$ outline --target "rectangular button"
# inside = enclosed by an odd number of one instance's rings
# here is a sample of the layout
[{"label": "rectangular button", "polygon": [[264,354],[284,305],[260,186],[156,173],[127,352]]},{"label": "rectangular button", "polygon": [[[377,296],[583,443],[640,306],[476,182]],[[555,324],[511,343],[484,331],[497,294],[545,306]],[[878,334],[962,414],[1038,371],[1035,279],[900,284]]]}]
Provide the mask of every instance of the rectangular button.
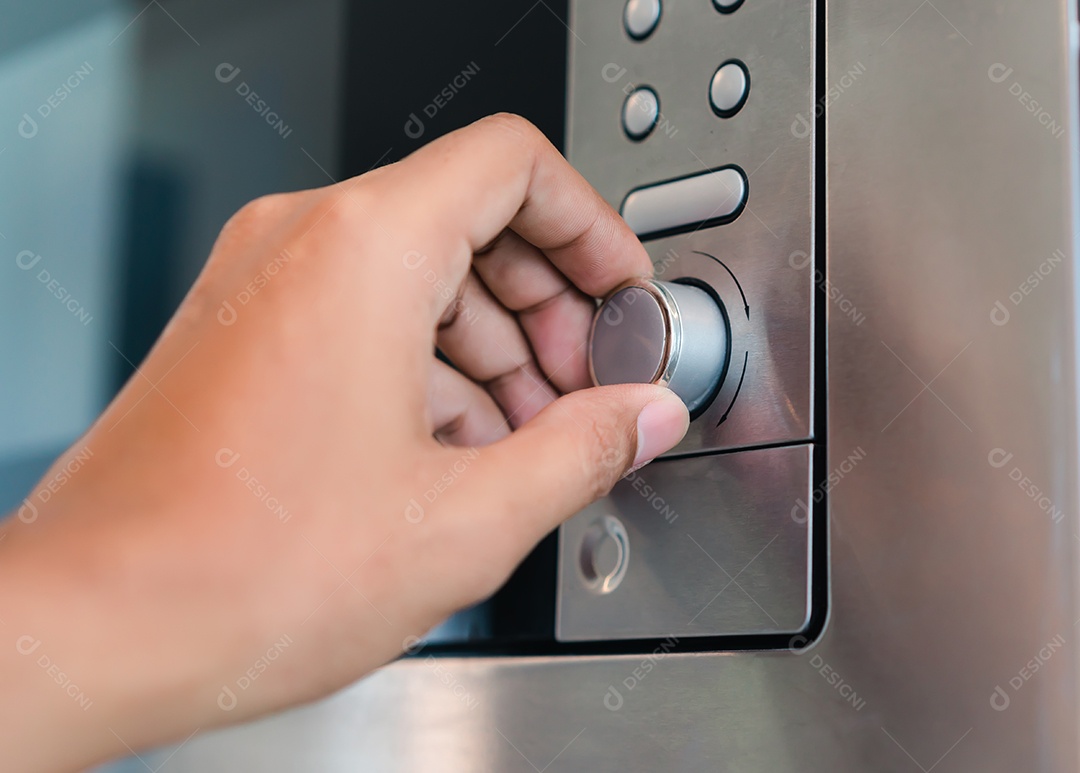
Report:
[{"label": "rectangular button", "polygon": [[641,238],[661,236],[702,227],[722,224],[735,219],[744,207],[747,197],[748,184],[742,170],[733,165],[715,170],[637,188],[627,195],[621,206],[621,215],[635,233]]}]

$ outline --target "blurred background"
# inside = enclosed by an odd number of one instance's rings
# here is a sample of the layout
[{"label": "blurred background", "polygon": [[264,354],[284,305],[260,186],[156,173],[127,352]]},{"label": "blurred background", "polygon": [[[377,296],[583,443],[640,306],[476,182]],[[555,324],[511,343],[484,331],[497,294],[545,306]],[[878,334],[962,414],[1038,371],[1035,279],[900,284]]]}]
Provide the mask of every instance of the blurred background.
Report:
[{"label": "blurred background", "polygon": [[349,3],[342,0],[149,0],[55,0],[39,3],[0,2],[0,293],[0,513],[13,509],[58,454],[81,434],[140,362],[193,281],[225,220],[245,202],[264,193],[324,185],[400,158],[419,145],[487,113],[508,109],[531,117],[557,142],[561,142],[565,44],[564,5],[513,0],[501,3]]},{"label": "blurred background", "polygon": [[[559,146],[562,142],[566,44],[565,3],[530,0],[444,4],[424,0],[407,4],[326,0],[149,0],[54,0],[34,4],[0,0],[0,395],[0,515],[13,513],[54,459],[83,433],[141,361],[198,274],[222,225],[242,204],[264,193],[326,185],[398,159],[432,139],[491,112],[510,110],[532,119]],[[451,644],[481,638],[491,647],[505,640],[550,636],[551,615],[549,594],[532,598],[554,580],[554,543],[549,540],[495,600],[452,621],[434,638]],[[115,770],[143,770],[135,758]]]},{"label": "blurred background", "polygon": [[[141,4],[103,0],[57,0],[38,4],[5,2],[0,40],[0,102],[5,111],[0,130],[0,356],[5,376],[0,382],[0,509],[15,506],[51,461],[87,427],[143,357],[196,276],[223,222],[245,201],[265,192],[327,184],[340,167],[344,3],[335,1]],[[236,89],[244,81],[273,112],[262,116]],[[232,63],[240,72],[226,84],[214,75],[220,62]]]}]

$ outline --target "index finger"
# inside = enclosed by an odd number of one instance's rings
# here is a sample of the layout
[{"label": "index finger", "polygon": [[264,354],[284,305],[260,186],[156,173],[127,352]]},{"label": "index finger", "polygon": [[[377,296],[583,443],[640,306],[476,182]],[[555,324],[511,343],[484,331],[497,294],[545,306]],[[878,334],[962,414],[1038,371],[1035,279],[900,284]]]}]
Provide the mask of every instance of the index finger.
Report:
[{"label": "index finger", "polygon": [[520,116],[499,113],[431,142],[399,163],[399,181],[407,188],[406,201],[423,203],[424,212],[437,216],[441,233],[454,235],[465,244],[448,243],[431,258],[442,263],[449,277],[464,278],[471,255],[493,241],[507,226],[544,252],[548,258],[572,283],[589,295],[602,297],[628,278],[652,275],[652,264],[643,246],[620,216],[565,159],[538,129]]}]

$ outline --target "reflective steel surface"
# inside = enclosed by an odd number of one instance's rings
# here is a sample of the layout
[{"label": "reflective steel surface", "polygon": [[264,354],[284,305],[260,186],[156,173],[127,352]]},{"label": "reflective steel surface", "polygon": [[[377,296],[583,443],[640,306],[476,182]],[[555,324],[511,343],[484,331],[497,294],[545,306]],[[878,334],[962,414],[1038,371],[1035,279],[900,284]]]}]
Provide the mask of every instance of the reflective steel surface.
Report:
[{"label": "reflective steel surface", "polygon": [[[592,2],[572,6],[574,32],[596,43],[574,48],[571,55],[568,158],[615,205],[645,242],[662,283],[691,279],[716,292],[730,326],[731,350],[720,386],[691,407],[695,418],[685,440],[667,456],[814,440],[814,265],[812,180],[815,131],[791,131],[792,116],[814,114],[814,5],[810,2],[752,6],[729,15],[687,0],[665,5],[665,26],[641,44],[610,28],[610,7]],[[670,461],[621,483],[613,493],[561,527],[557,638],[567,641],[760,634],[802,632],[812,614],[811,446]],[[582,569],[580,553],[599,517],[618,516],[629,531],[628,558],[619,587],[599,595]],[[611,119],[621,91],[646,82],[661,95],[665,118],[649,141],[632,144],[619,137]],[[737,55],[754,77],[754,95],[729,119],[716,114],[712,85],[716,70]],[[688,326],[683,340],[695,345],[704,334]],[[719,585],[698,574],[706,566]]]},{"label": "reflective steel surface", "polygon": [[[831,599],[829,624],[817,645],[800,653],[657,654],[561,658],[412,660],[391,666],[330,701],[241,729],[196,737],[168,761],[166,770],[703,771],[1069,771],[1078,769],[1077,640],[1077,292],[1077,7],[1072,0],[1020,3],[831,0],[828,4],[828,453]],[[748,0],[730,18],[753,14],[782,32],[791,2]],[[793,403],[787,421],[770,421],[773,431],[806,435],[805,404]],[[674,26],[679,0],[669,0],[652,42]],[[589,2],[619,27],[622,3]],[[791,294],[760,298],[762,308],[781,315]],[[766,330],[775,345],[792,345],[778,324]],[[751,110],[763,81],[751,65],[756,91],[740,116]],[[759,214],[765,222],[785,208],[778,202]],[[799,116],[787,115],[784,126],[800,132]],[[845,470],[844,462],[859,448],[864,458]]]},{"label": "reflective steel surface", "polygon": [[[796,115],[814,115],[814,4],[809,0],[756,0],[727,15],[698,0],[670,0],[663,4],[663,21],[645,41],[633,41],[618,24],[620,8],[616,2],[572,2],[571,23],[579,43],[571,46],[567,157],[645,239],[660,281],[690,276],[704,280],[720,293],[732,326],[731,372],[719,394],[674,453],[810,440],[813,436],[813,218],[812,179],[814,132],[791,130]],[[710,106],[710,87],[717,68],[733,58],[743,62],[753,81],[752,91],[735,116],[721,119]],[[619,117],[625,94],[645,85],[657,92],[662,112],[649,138],[637,143],[624,136]],[[681,214],[690,222],[732,222],[685,228]],[[703,198],[716,201],[702,210]]]},{"label": "reflective steel surface", "polygon": [[[560,578],[557,635],[562,641],[605,639],[685,637],[726,634],[797,633],[806,626],[810,613],[810,512],[792,503],[810,501],[810,447],[796,446],[659,462],[628,476],[606,497],[571,520],[560,532]],[[582,558],[588,556],[595,525],[614,517],[626,527],[628,547],[623,576],[617,587],[598,586]]]}]

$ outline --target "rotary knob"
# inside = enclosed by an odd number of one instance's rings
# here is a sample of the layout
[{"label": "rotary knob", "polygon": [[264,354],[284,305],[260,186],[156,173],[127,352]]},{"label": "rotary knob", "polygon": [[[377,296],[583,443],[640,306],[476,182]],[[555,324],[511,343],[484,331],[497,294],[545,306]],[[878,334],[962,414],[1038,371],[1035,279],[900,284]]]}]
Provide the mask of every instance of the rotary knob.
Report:
[{"label": "rotary knob", "polygon": [[667,386],[685,402],[691,413],[705,407],[717,391],[728,360],[730,330],[720,302],[710,292],[691,284],[640,279],[623,284],[607,297],[594,316],[589,343],[589,368],[595,385],[630,383],[653,383]]}]

